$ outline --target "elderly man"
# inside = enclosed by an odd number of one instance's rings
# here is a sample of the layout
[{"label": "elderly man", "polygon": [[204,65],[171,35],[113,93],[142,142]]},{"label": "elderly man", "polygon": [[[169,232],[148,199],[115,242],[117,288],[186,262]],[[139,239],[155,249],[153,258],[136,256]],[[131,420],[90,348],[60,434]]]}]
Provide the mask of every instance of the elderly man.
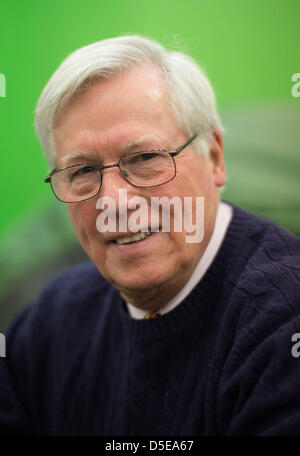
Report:
[{"label": "elderly man", "polygon": [[[40,98],[36,113],[36,130],[52,170],[46,180],[58,199],[66,203],[78,240],[92,261],[72,268],[54,280],[35,303],[25,309],[11,325],[7,333],[7,358],[1,359],[0,430],[8,433],[88,435],[233,435],[294,434],[300,432],[300,363],[294,346],[300,327],[299,240],[276,225],[246,212],[232,204],[220,202],[220,192],[226,182],[221,124],[216,109],[213,91],[204,73],[189,57],[177,52],[168,52],[160,44],[138,36],[128,36],[98,42],[77,50],[64,61],[49,81]],[[201,235],[191,239],[191,225],[197,232],[201,224]],[[166,203],[153,210],[153,200]],[[162,223],[165,212],[168,217],[167,229]],[[190,217],[190,225],[182,223]]]}]

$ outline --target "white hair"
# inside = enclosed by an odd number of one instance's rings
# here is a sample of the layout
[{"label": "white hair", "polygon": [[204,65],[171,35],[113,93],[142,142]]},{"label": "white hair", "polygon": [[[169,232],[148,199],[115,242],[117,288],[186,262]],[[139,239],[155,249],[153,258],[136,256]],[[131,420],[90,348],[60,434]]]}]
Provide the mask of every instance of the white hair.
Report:
[{"label": "white hair", "polygon": [[52,132],[57,113],[65,104],[72,97],[88,83],[97,80],[103,80],[115,77],[120,72],[144,64],[152,65],[159,69],[162,73],[171,110],[180,129],[189,137],[197,133],[199,135],[195,143],[199,152],[205,155],[209,154],[209,142],[212,128],[223,131],[217,111],[214,92],[209,81],[204,72],[190,57],[180,52],[167,50],[160,44],[150,39],[138,36],[122,36],[115,38],[99,41],[79,49],[67,57],[58,68],[48,82],[40,97],[36,108],[35,123],[36,132],[50,166],[55,167],[55,153]]}]

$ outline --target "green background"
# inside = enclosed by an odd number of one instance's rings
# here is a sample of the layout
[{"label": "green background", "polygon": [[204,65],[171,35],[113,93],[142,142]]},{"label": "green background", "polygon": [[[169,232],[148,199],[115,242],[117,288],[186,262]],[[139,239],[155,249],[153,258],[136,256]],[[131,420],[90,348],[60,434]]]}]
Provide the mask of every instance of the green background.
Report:
[{"label": "green background", "polygon": [[[36,0],[1,1],[0,8],[1,21],[0,34],[0,72],[6,76],[6,98],[0,98],[0,144],[1,152],[0,181],[1,203],[0,234],[0,263],[1,273],[0,286],[7,299],[7,288],[14,288],[25,272],[32,275],[41,264],[51,260],[62,250],[71,251],[75,242],[64,208],[54,198],[43,179],[49,171],[33,129],[34,109],[40,93],[50,76],[65,57],[77,48],[95,41],[122,34],[139,34],[159,40],[164,44],[187,52],[203,65],[215,89],[219,108],[225,127],[225,139],[228,181],[223,197],[257,214],[271,218],[295,233],[300,234],[299,200],[300,192],[300,98],[293,98],[291,76],[300,71],[299,25],[300,15],[300,0],[274,1],[200,0],[105,0],[53,0],[49,3]],[[36,279],[36,286],[27,286],[36,291],[44,281]],[[49,274],[60,269],[54,265],[48,269]]]}]

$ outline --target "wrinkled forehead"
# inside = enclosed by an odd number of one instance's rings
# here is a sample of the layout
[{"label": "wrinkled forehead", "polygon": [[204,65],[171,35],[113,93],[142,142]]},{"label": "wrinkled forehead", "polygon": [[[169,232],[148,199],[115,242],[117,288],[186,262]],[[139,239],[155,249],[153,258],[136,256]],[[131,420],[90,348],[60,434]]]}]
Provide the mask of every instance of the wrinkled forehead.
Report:
[{"label": "wrinkled forehead", "polygon": [[136,146],[150,147],[155,144],[155,138],[162,145],[164,133],[172,137],[172,131],[176,126],[170,111],[163,78],[160,71],[152,68],[138,67],[133,70],[122,73],[112,79],[91,81],[79,91],[59,110],[53,129],[54,145],[60,160],[64,154],[72,154],[92,149],[97,150],[108,149],[108,144],[112,149],[116,148],[129,150]]},{"label": "wrinkled forehead", "polygon": [[[124,69],[120,70],[115,74],[109,77],[100,79],[96,76],[89,78],[82,83],[67,100],[62,102],[57,111],[55,117],[53,124],[53,129],[57,128],[64,120],[67,113],[79,106],[83,104],[89,93],[93,93],[93,97],[97,95],[101,96],[111,88],[117,85],[123,89],[124,93],[130,91],[133,99],[135,95],[145,99],[156,101],[168,105],[168,95],[164,76],[161,70],[152,65],[141,65],[130,69]],[[115,109],[118,110],[120,107],[120,99],[116,99]],[[136,92],[136,87],[144,89]]]}]

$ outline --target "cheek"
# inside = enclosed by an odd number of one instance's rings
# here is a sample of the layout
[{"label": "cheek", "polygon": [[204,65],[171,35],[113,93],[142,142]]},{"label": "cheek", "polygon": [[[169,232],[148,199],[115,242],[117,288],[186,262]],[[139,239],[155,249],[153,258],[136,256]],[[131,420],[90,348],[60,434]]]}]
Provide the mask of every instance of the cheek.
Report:
[{"label": "cheek", "polygon": [[186,196],[191,196],[204,195],[209,187],[211,182],[210,171],[208,167],[208,163],[200,157],[197,157],[197,160],[191,161],[186,160],[177,164],[176,176],[174,182],[176,182],[176,187],[177,193]]},{"label": "cheek", "polygon": [[193,269],[199,260],[200,257],[203,253],[204,248],[203,243],[186,243],[186,233],[172,233],[172,242],[169,250],[168,261],[167,266],[169,270],[171,265],[172,265],[171,269],[175,271],[178,267],[182,272],[187,271],[191,268]]},{"label": "cheek", "polygon": [[69,204],[68,207],[69,216],[75,232],[79,240],[82,244],[87,242],[89,236],[92,232],[96,230],[96,216],[95,208],[91,206],[91,202],[82,202],[84,203]]}]

